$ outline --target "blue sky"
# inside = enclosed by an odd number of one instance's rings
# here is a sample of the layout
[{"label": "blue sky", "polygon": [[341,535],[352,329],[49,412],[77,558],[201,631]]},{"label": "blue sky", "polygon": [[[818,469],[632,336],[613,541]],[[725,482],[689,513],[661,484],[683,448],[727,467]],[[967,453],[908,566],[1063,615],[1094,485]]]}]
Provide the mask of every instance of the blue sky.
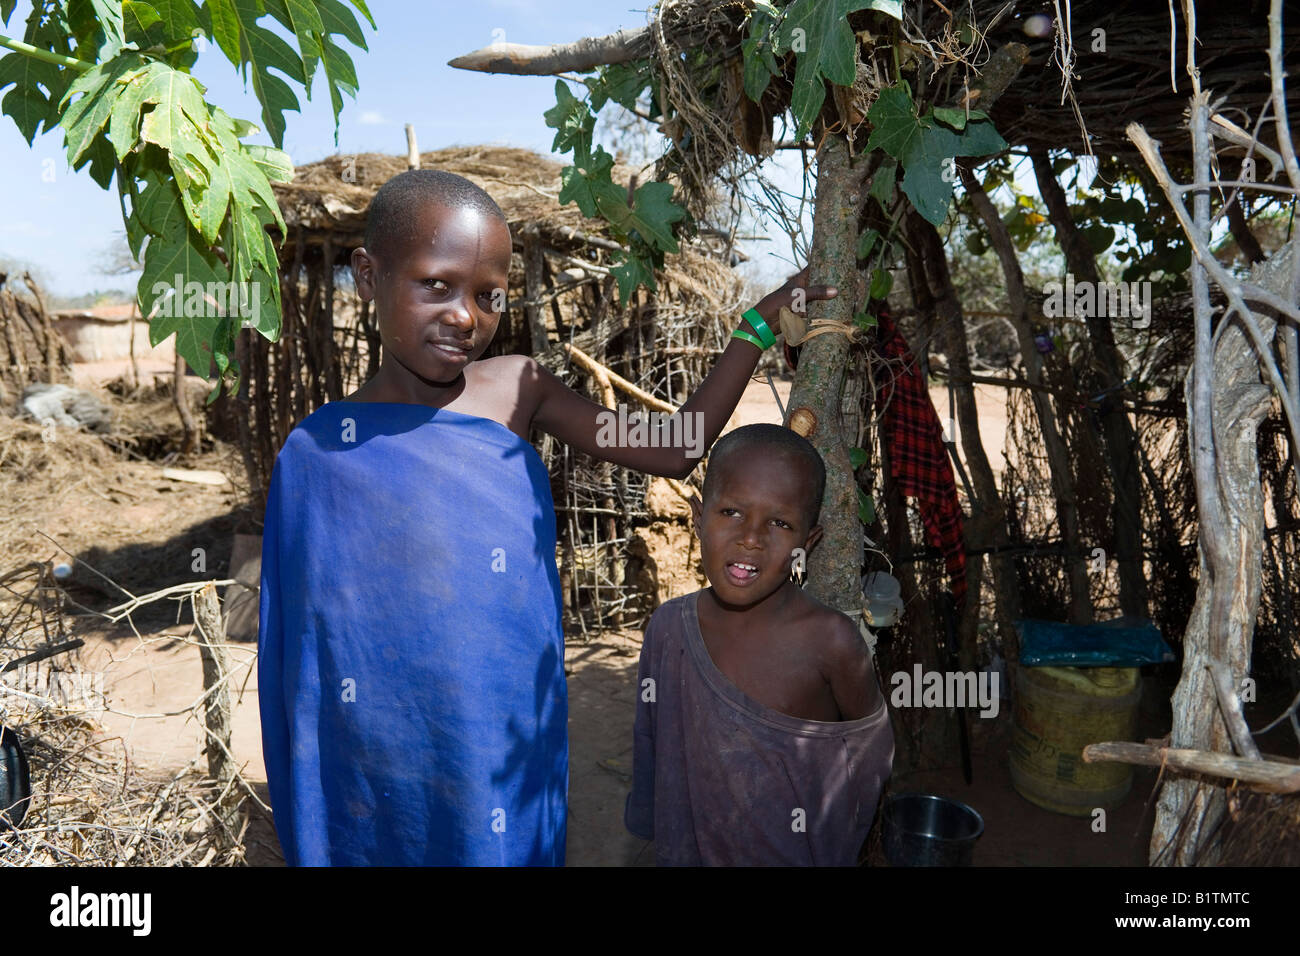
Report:
[{"label": "blue sky", "polygon": [[[427,3],[369,0],[378,30],[364,26],[369,53],[341,42],[356,64],[360,88],[356,101],[345,97],[336,147],[328,92],[318,70],[310,101],[296,88],[303,111],[286,113],[285,148],[297,165],[337,152],[405,152],[404,123],[414,123],[422,151],[457,144],[508,144],[549,152],[553,132],[544,125],[543,112],[554,104],[554,78],[493,75],[451,69],[445,64],[455,56],[500,40],[523,43],[561,42],[644,25],[647,11],[621,0],[437,0]],[[135,277],[108,277],[96,272],[98,262],[123,229],[116,191],[103,191],[83,172],[74,174],[67,165],[61,130],[38,136],[30,148],[8,116],[0,117],[0,209],[0,258],[36,266],[55,295],[76,295],[95,289],[133,289]],[[233,115],[260,123],[260,110],[250,88],[246,93],[235,69],[214,46],[201,55],[192,72],[209,88],[205,98]],[[21,38],[31,3],[21,2],[2,33]],[[789,272],[781,263],[772,263],[772,275]],[[263,133],[249,142],[271,142]]]}]

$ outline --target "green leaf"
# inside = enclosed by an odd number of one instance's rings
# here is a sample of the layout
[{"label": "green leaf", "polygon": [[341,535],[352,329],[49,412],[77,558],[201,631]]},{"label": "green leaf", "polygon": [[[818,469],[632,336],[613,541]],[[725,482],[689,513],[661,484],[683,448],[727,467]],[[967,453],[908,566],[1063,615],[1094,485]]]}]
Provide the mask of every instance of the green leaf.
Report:
[{"label": "green leaf", "polygon": [[154,61],[127,79],[122,94],[114,104],[110,121],[110,137],[114,143],[119,160],[136,145],[135,125],[139,122],[139,140],[166,149],[172,173],[183,191],[208,184],[211,168],[219,163],[219,157],[214,153],[215,141],[206,131],[209,115],[199,84],[193,77],[159,61]]},{"label": "green leaf", "polygon": [[959,131],[964,129],[967,117],[964,109],[942,108],[937,107],[932,110],[935,119]]},{"label": "green leaf", "polygon": [[163,30],[164,42],[168,47],[187,39],[194,39],[196,31],[201,32],[199,7],[191,0],[149,0],[150,5],[160,14]]},{"label": "green leaf", "polygon": [[972,110],[968,113],[965,109],[935,107],[932,112],[935,119],[959,131],[964,129],[968,119],[973,120],[985,120],[989,118],[987,114],[978,110]]},{"label": "green leaf", "polygon": [[1115,233],[1111,227],[1100,223],[1095,223],[1081,230],[1084,238],[1088,243],[1094,255],[1099,255],[1107,249],[1114,240]]},{"label": "green leaf", "polygon": [[610,176],[614,159],[602,147],[597,146],[594,153],[587,157],[585,161],[561,170],[561,190],[558,196],[560,204],[574,202],[586,218],[596,218],[600,213],[598,200],[603,198],[605,203],[611,205],[619,201],[626,203],[626,190],[621,190],[612,183]]},{"label": "green leaf", "polygon": [[248,144],[244,148],[269,181],[276,182],[287,182],[292,181],[294,174],[294,166],[288,154],[283,151],[260,145]]},{"label": "green leaf", "polygon": [[[0,100],[0,111],[12,118],[29,145],[40,130],[50,131],[58,124],[59,116],[58,104],[77,75],[74,71],[35,59],[24,54],[13,52],[0,59],[0,91],[12,83],[15,87]],[[65,55],[72,55],[75,51],[70,45],[71,32],[60,7],[53,7],[42,24],[41,6],[37,5],[28,18],[24,41],[32,46]]]},{"label": "green leaf", "polygon": [[[206,378],[212,358],[212,345],[221,320],[214,310],[187,294],[189,283],[198,283],[200,288],[228,281],[220,262],[190,225],[177,191],[172,187],[170,204],[160,196],[163,231],[150,239],[145,251],[142,274],[138,286],[138,296],[143,316],[150,317],[150,342],[156,346],[172,334],[176,334],[176,349],[194,371]],[[200,306],[187,310],[198,314],[186,315],[186,304]],[[177,290],[177,275],[182,277],[183,286]]]},{"label": "green leaf", "polygon": [[207,0],[201,12],[206,32],[210,34],[231,63],[238,68],[243,64],[240,43],[240,35],[241,31],[238,13],[235,8],[234,0]]},{"label": "green leaf", "polygon": [[868,296],[873,300],[884,299],[892,288],[893,278],[889,272],[877,267],[872,274]]},{"label": "green leaf", "polygon": [[878,323],[877,317],[866,312],[857,312],[853,317],[854,323],[860,328],[866,331],[877,327]]},{"label": "green leaf", "polygon": [[955,159],[959,156],[981,156],[1005,150],[1006,143],[989,121],[969,122],[960,135],[916,115],[909,87],[905,81],[881,92],[867,115],[874,128],[867,145],[867,151],[880,147],[903,164],[905,171],[902,187],[917,211],[932,224],[939,225],[946,216],[956,178]]},{"label": "green leaf", "polygon": [[[121,52],[125,44],[124,4],[110,0],[68,0],[66,5],[68,28],[77,41],[72,54],[77,58],[90,62],[102,62],[113,58]],[[41,5],[39,0],[33,6]]]},{"label": "green leaf", "polygon": [[[179,201],[179,196],[160,170],[147,169],[141,177],[144,181],[144,186],[140,190],[132,212],[131,220],[135,222],[150,235],[161,235],[166,226],[171,206]],[[138,250],[133,249],[133,253],[139,258]]]},{"label": "green leaf", "polygon": [[328,38],[323,38],[322,43],[322,60],[327,78],[335,126],[334,142],[337,149],[339,132],[338,121],[343,105],[341,93],[346,93],[355,100],[359,85],[352,62],[345,52]]},{"label": "green leaf", "polygon": [[921,133],[921,125],[914,108],[909,84],[904,80],[894,86],[882,89],[868,112],[868,119],[873,127],[865,150],[882,149],[896,160],[900,160],[908,153],[912,143]]},{"label": "green leaf", "polygon": [[[354,45],[364,50],[368,50],[362,29],[351,12],[337,0],[315,0],[320,18],[324,28],[322,32],[342,36]],[[367,20],[370,16],[366,11]]]},{"label": "green leaf", "polygon": [[161,15],[151,4],[133,0],[125,0],[121,8],[126,42],[135,44],[138,50],[146,50],[156,46],[163,48],[166,44],[165,29]]},{"label": "green leaf", "polygon": [[370,13],[364,0],[351,0],[353,6],[363,14],[373,29],[377,29],[376,23]]},{"label": "green leaf", "polygon": [[872,497],[868,495],[859,488],[857,490],[859,507],[858,508],[858,515],[862,524],[866,525],[870,525],[874,523],[876,519],[874,504]]},{"label": "green leaf", "polygon": [[75,165],[100,135],[127,81],[145,68],[151,62],[135,51],[128,51],[83,74],[73,81],[59,104],[62,114],[59,124],[64,127],[69,163]]},{"label": "green leaf", "polygon": [[304,82],[309,100],[311,86],[317,64],[322,55],[321,36],[324,32],[324,24],[313,3],[308,0],[261,0],[267,12],[283,26],[294,34],[297,39],[303,65]]},{"label": "green leaf", "polygon": [[264,128],[277,148],[282,148],[285,125],[283,113],[288,110],[300,112],[299,102],[286,82],[269,71],[273,70],[305,86],[306,82],[303,61],[290,45],[270,30],[257,24],[257,19],[264,15],[262,0],[230,0],[237,19],[240,64],[250,67],[254,91],[261,105]]},{"label": "green leaf", "polygon": [[543,114],[546,125],[557,130],[551,149],[560,153],[574,151],[575,164],[590,155],[595,117],[585,102],[574,96],[565,81],[557,79],[555,89],[557,104]]},{"label": "green leaf", "polygon": [[[610,220],[616,227],[629,234],[634,230],[648,243],[656,249],[667,252],[677,252],[679,247],[670,225],[682,219],[686,216],[686,209],[672,201],[673,189],[672,184],[661,182],[650,182],[639,186],[634,192],[634,206],[625,220],[621,223]],[[627,209],[625,203],[618,212]]]},{"label": "green leaf", "polygon": [[274,244],[267,232],[268,219],[262,214],[252,214],[236,208],[223,237],[223,245],[232,251],[233,275],[247,284],[252,315],[241,319],[243,325],[254,328],[265,337],[272,340],[277,339],[281,328],[281,311],[278,276],[278,259]]},{"label": "green leaf", "polygon": [[627,254],[622,262],[610,269],[617,281],[620,302],[625,305],[638,287],[644,285],[652,291],[656,288],[653,268],[650,263],[639,257]]},{"label": "green leaf", "polygon": [[649,60],[642,59],[623,64],[614,64],[601,67],[597,76],[583,81],[590,91],[590,109],[594,112],[599,112],[607,101],[612,101],[629,110],[635,110],[638,98],[650,83]]},{"label": "green leaf", "polygon": [[112,186],[117,170],[116,162],[112,146],[105,137],[98,137],[82,155],[81,159],[71,167],[76,171],[89,164],[88,175],[102,188],[107,189]]},{"label": "green leaf", "polygon": [[876,199],[882,209],[886,209],[893,195],[896,183],[897,169],[897,163],[891,159],[886,159],[874,175],[868,195]]},{"label": "green leaf", "polygon": [[741,48],[743,63],[743,84],[746,95],[754,102],[759,102],[767,88],[772,77],[780,72],[773,50],[773,28],[779,16],[778,11],[768,3],[760,2],[755,4],[749,19],[747,37],[742,41]]},{"label": "green leaf", "polygon": [[862,448],[856,446],[848,448],[848,453],[851,466],[854,470],[866,464],[868,457],[867,452]]},{"label": "green leaf", "polygon": [[[232,216],[249,221],[261,210],[282,232],[286,231],[277,200],[268,180],[292,178],[292,168],[285,153],[265,147],[245,146],[237,140],[235,121],[219,108],[214,108],[210,126],[217,138],[221,162],[213,166],[208,187],[182,193],[182,200],[192,223],[197,224],[203,237],[211,243],[215,242],[229,208]],[[245,244],[260,254],[262,241],[248,237]],[[261,231],[261,224],[253,223],[249,228]],[[237,275],[240,271],[231,265]]]},{"label": "green leaf", "polygon": [[15,86],[0,101],[0,111],[11,117],[29,146],[44,123],[47,132],[57,121],[57,114],[52,112],[53,103],[41,90],[58,83],[59,67],[15,52],[0,59],[0,90],[11,84]]},{"label": "green leaf", "polygon": [[901,7],[900,3],[885,3],[880,0],[796,0],[787,7],[778,35],[782,51],[796,51],[796,71],[791,98],[791,108],[797,124],[795,139],[801,139],[811,127],[822,107],[826,95],[825,80],[843,86],[851,86],[856,79],[857,39],[848,22],[848,15],[859,10]]},{"label": "green leaf", "polygon": [[859,240],[856,252],[856,258],[860,260],[866,259],[870,254],[880,236],[879,231],[873,228],[866,231],[862,234]]}]

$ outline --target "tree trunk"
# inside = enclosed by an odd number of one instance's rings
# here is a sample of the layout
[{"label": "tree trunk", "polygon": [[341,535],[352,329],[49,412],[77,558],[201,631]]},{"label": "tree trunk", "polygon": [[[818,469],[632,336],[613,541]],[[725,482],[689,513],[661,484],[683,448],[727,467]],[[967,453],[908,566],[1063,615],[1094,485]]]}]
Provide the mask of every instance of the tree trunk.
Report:
[{"label": "tree trunk", "polygon": [[[1111,475],[1114,495],[1112,513],[1122,612],[1126,615],[1145,616],[1147,612],[1147,593],[1142,546],[1140,478],[1134,429],[1116,395],[1112,395],[1102,402],[1100,410],[1106,457]],[[1099,275],[1091,249],[1073,221],[1065,194],[1051,167],[1051,162],[1045,150],[1030,150],[1036,178],[1069,270],[1080,280],[1099,282]],[[1119,388],[1125,380],[1120,356],[1115,343],[1110,316],[1094,315],[1085,319],[1095,364],[1094,374],[1083,376],[1084,384],[1095,382],[1098,392]]]},{"label": "tree trunk", "polygon": [[[1172,700],[1171,747],[1230,753],[1232,740],[1219,708],[1208,665],[1227,672],[1235,689],[1249,671],[1254,623],[1260,601],[1264,511],[1257,452],[1257,428],[1272,407],[1272,389],[1261,381],[1261,360],[1237,315],[1213,343],[1207,276],[1204,267],[1194,260],[1191,273],[1196,343],[1194,362],[1186,384],[1190,450],[1197,491],[1200,546],[1200,572],[1196,601],[1183,639],[1183,672]],[[1170,776],[1160,791],[1149,854],[1152,865],[1214,864],[1220,856],[1218,829],[1226,811],[1225,789],[1216,781]],[[1300,243],[1294,239],[1270,259],[1254,267],[1249,281],[1278,295],[1293,296],[1289,283]],[[1209,143],[1205,128],[1208,92],[1193,97],[1192,128],[1195,182],[1210,182]],[[1195,228],[1207,242],[1210,228],[1209,189],[1194,193]],[[1268,314],[1254,313],[1263,341],[1271,344],[1276,322]]]},{"label": "tree trunk", "polygon": [[[803,346],[784,424],[805,435],[823,457],[827,473],[820,522],[824,530],[822,540],[808,557],[809,593],[857,621],[862,609],[861,571],[863,560],[863,530],[858,514],[857,488],[844,435],[856,437],[858,409],[847,407],[842,399],[851,350],[847,338],[836,333],[814,336]],[[862,279],[856,265],[857,225],[864,189],[862,166],[854,167],[847,142],[838,135],[828,136],[818,162],[812,249],[810,255],[814,282],[835,285],[840,294],[830,301],[810,303],[810,318],[851,322],[855,307],[863,295]]]}]

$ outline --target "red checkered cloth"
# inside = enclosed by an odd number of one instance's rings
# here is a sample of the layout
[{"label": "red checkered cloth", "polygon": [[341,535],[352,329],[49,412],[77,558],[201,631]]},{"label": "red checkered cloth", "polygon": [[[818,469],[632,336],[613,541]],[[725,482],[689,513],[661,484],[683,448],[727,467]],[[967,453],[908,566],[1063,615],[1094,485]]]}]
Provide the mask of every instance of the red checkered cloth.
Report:
[{"label": "red checkered cloth", "polygon": [[962,517],[953,470],[942,437],[942,428],[920,371],[890,314],[883,312],[878,317],[879,353],[891,363],[888,374],[878,377],[877,405],[884,407],[883,438],[888,455],[891,475],[898,483],[903,494],[916,499],[929,543],[943,553],[953,596],[960,609],[966,593],[964,544],[962,536]]}]

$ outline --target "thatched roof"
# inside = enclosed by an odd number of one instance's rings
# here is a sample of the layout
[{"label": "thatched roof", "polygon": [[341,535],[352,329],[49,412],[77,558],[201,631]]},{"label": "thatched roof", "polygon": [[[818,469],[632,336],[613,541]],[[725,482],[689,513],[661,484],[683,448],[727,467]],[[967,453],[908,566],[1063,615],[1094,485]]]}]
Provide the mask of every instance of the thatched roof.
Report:
[{"label": "thatched roof", "polygon": [[[538,225],[549,238],[571,230],[593,237],[605,237],[607,227],[602,221],[585,219],[575,205],[558,203],[562,163],[527,149],[499,146],[462,146],[421,153],[421,168],[444,170],[464,176],[488,191],[505,213],[515,236],[524,225]],[[314,244],[311,234],[327,235],[335,249],[349,250],[363,244],[367,208],[373,196],[386,181],[407,169],[407,157],[377,153],[334,155],[296,168],[293,182],[272,184],[291,235],[303,230],[309,245]],[[614,181],[627,178],[628,170],[615,167]]]},{"label": "thatched roof", "polygon": [[[1115,3],[1110,0],[1074,0],[1069,8],[1075,60],[1073,91],[1096,153],[1137,154],[1124,129],[1136,121],[1161,143],[1166,158],[1190,157],[1191,145],[1184,118],[1192,88],[1186,69],[1187,26],[1180,8],[1176,18],[1176,47],[1171,51],[1170,9],[1164,2]],[[1269,94],[1267,1],[1263,0],[1197,0],[1195,7],[1197,44],[1196,57],[1202,88],[1213,91],[1218,110],[1239,124],[1244,123],[1242,112],[1257,118]],[[1062,70],[1054,58],[1054,37],[1036,39],[1025,35],[1023,17],[1031,13],[1053,13],[1051,4],[1018,4],[1021,19],[1003,18],[985,38],[994,50],[1011,41],[1027,44],[1030,56],[1017,78],[995,104],[991,115],[1000,133],[1012,146],[1084,151],[1083,134],[1070,101],[1062,102]],[[1300,60],[1300,10],[1291,2],[1283,23],[1282,62],[1293,65]],[[1300,128],[1300,88],[1292,81],[1287,92],[1287,110],[1293,130]],[[988,23],[1006,0],[974,0],[975,22]],[[1276,148],[1276,137],[1271,120],[1260,131],[1260,141]],[[937,5],[928,5],[927,32],[937,21]]]}]

